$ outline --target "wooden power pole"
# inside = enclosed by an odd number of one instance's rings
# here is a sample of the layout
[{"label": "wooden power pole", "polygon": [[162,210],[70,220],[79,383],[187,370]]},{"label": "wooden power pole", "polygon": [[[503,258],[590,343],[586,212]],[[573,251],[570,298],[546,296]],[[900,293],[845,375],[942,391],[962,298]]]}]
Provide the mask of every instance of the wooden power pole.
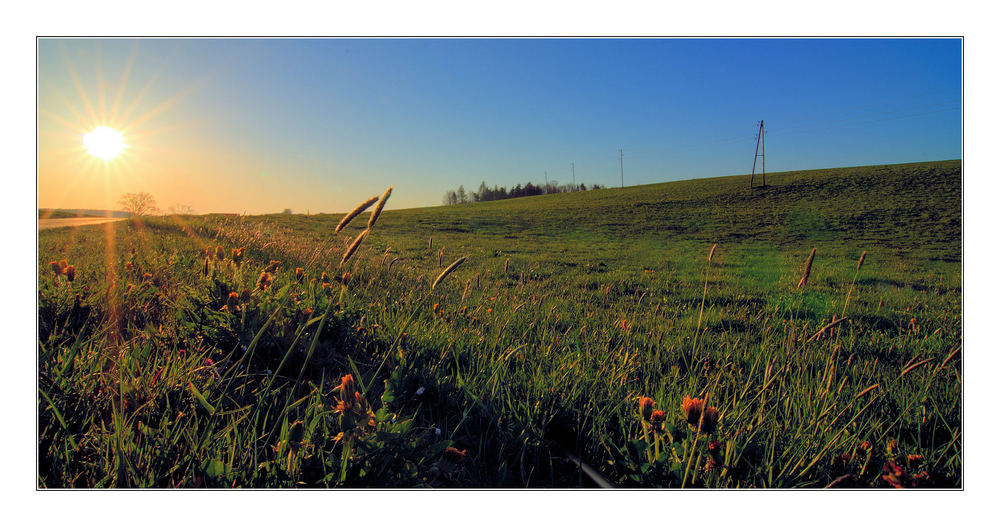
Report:
[{"label": "wooden power pole", "polygon": [[623,161],[623,149],[619,149],[620,156],[620,160],[621,180],[621,184],[622,190],[624,187],[624,182]]},{"label": "wooden power pole", "polygon": [[760,157],[762,162],[762,186],[766,186],[766,175],[764,151],[764,122],[762,119],[759,123],[759,127],[757,136],[757,140],[755,148],[755,156],[750,181],[750,187],[752,190],[755,171],[755,167],[757,158]]}]

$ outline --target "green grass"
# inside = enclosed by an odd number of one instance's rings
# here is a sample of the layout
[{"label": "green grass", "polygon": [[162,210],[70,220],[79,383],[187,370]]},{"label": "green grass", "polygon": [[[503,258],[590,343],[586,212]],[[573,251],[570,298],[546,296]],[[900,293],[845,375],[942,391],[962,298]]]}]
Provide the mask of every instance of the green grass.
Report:
[{"label": "green grass", "polygon": [[[947,161],[768,174],[768,187],[748,190],[746,177],[716,178],[455,206],[385,211],[355,257],[338,270],[342,252],[367,221],[367,213],[336,236],[337,215],[154,218],[139,226],[123,223],[39,232],[39,485],[45,487],[594,486],[573,458],[580,458],[614,486],[723,487],[887,487],[890,479],[909,486],[962,486],[961,381],[961,303],[961,163]],[[720,415],[715,431],[697,434],[682,418],[681,400],[705,395]],[[242,264],[212,260],[206,269],[203,248],[248,248]],[[666,417],[657,429],[638,414],[638,396],[652,397]],[[270,288],[250,293],[269,260],[282,261]],[[47,262],[65,258],[78,269],[74,282],[55,276]],[[806,258],[812,248],[818,249],[807,286],[796,289]],[[352,275],[346,286],[311,283],[323,273]],[[431,284],[445,266],[463,256],[469,258],[432,291]],[[347,373],[356,380],[360,399],[338,387]],[[844,313],[849,319],[814,340],[817,330]],[[245,301],[225,307],[230,293],[247,290]],[[906,473],[886,479],[893,463]],[[863,268],[855,272],[861,251],[868,251]],[[294,268],[303,267],[306,278],[298,283]],[[718,243],[711,265],[706,255]]]}]

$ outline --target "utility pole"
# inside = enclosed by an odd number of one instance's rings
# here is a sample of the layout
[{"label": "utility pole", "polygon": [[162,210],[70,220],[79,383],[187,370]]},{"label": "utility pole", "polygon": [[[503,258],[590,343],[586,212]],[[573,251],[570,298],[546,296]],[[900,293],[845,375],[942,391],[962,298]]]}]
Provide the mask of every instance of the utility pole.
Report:
[{"label": "utility pole", "polygon": [[544,194],[548,194],[549,192],[548,182],[547,175],[547,171],[545,171],[545,187]]},{"label": "utility pole", "polygon": [[764,128],[764,120],[759,121],[759,126],[757,136],[757,142],[755,148],[755,156],[750,181],[750,187],[752,190],[756,161],[759,156],[762,162],[762,186],[766,186],[766,181],[765,176],[766,172],[764,162],[765,164],[764,151],[764,137],[765,133]]},{"label": "utility pole", "polygon": [[573,190],[574,192],[578,189],[577,188],[575,184],[575,163],[571,162],[572,177],[573,183]]},{"label": "utility pole", "polygon": [[623,161],[623,149],[619,148],[620,160],[621,178],[621,182],[622,190],[624,187],[624,182]]}]

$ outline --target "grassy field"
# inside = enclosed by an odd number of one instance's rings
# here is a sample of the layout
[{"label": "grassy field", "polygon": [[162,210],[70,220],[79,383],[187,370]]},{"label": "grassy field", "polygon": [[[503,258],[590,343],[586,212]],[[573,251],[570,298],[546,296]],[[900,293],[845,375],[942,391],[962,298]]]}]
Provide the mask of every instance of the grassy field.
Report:
[{"label": "grassy field", "polygon": [[[38,481],[39,487],[590,487],[962,487],[962,258],[961,162],[946,161],[769,174],[767,188],[747,189],[747,177],[716,178],[453,206],[383,212],[350,258],[340,264],[369,219],[367,212],[336,234],[342,215],[188,216],[39,232]],[[807,282],[797,288],[813,248]],[[57,262],[74,265],[72,282]]]}]

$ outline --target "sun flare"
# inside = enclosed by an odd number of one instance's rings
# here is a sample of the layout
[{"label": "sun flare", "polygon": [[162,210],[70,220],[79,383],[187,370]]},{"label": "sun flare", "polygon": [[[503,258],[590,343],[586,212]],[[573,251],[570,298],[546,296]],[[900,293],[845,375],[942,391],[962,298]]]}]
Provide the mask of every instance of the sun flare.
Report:
[{"label": "sun flare", "polygon": [[89,153],[94,156],[102,159],[107,162],[118,156],[127,146],[120,132],[104,126],[100,126],[92,131],[84,135],[83,140],[84,146]]}]

